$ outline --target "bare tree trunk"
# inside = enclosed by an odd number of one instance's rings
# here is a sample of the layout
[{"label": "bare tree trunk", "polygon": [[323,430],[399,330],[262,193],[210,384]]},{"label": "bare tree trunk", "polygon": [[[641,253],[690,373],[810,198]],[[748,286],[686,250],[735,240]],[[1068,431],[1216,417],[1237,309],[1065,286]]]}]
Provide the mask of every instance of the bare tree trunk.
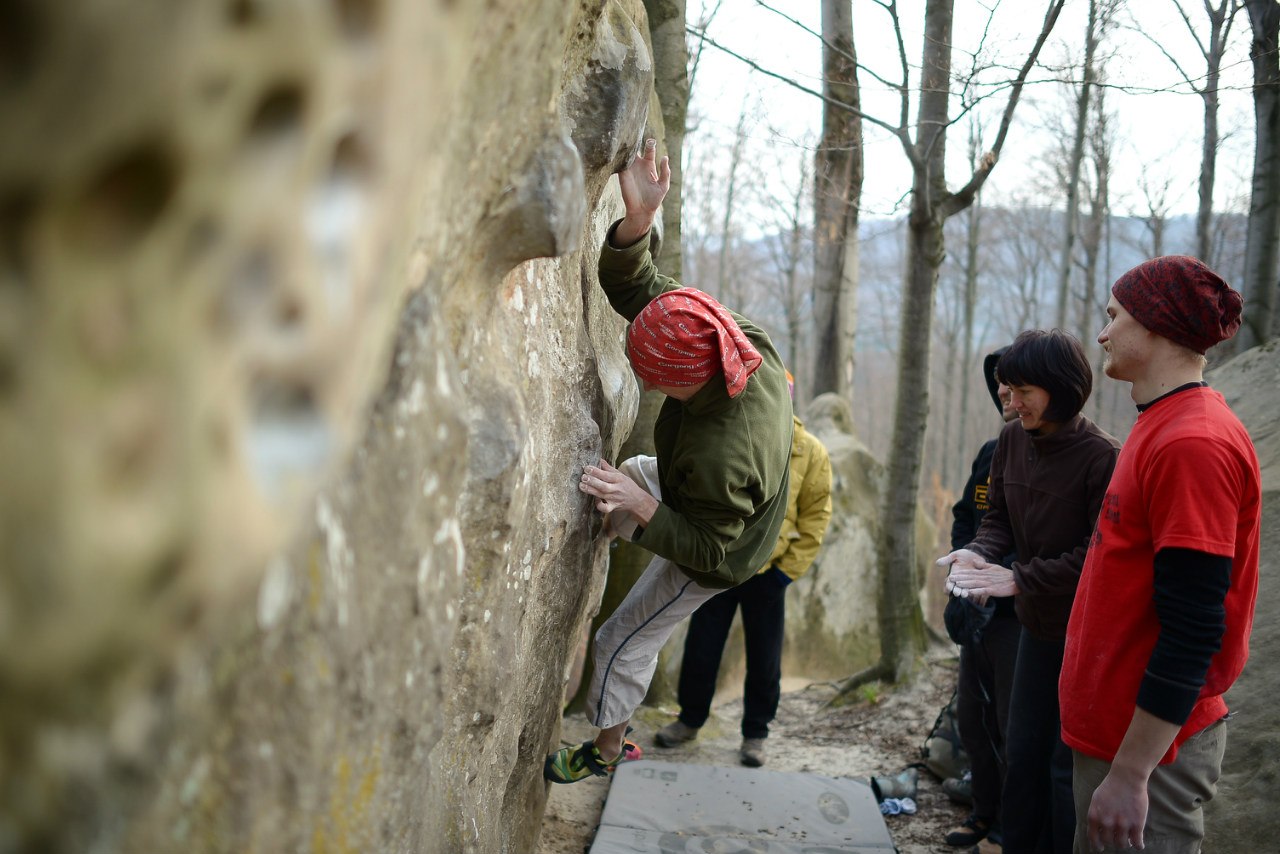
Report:
[{"label": "bare tree trunk", "polygon": [[1244,309],[1243,325],[1233,341],[1234,352],[1240,352],[1267,341],[1272,332],[1273,312],[1278,279],[1280,228],[1280,61],[1276,52],[1280,45],[1280,5],[1273,0],[1246,0],[1245,5],[1251,21],[1253,37],[1250,53],[1254,71],[1254,102],[1257,127],[1251,205],[1249,210],[1243,283]]},{"label": "bare tree trunk", "polygon": [[1213,196],[1216,174],[1216,152],[1219,138],[1218,121],[1218,101],[1216,89],[1219,72],[1215,69],[1212,73],[1212,95],[1207,91],[1204,97],[1204,134],[1202,146],[1202,156],[1198,190],[1199,200],[1196,221],[1196,236],[1197,256],[1211,266]]},{"label": "bare tree trunk", "polygon": [[747,107],[744,101],[735,132],[735,138],[731,151],[726,187],[718,257],[718,271],[717,275],[718,287],[716,295],[721,302],[734,308],[739,311],[744,311],[743,296],[739,292],[736,279],[731,274],[732,222],[734,213],[737,188],[737,173],[742,157],[746,136]]},{"label": "bare tree trunk", "polygon": [[1222,0],[1216,8],[1206,1],[1205,8],[1210,20],[1210,39],[1208,47],[1204,52],[1206,61],[1206,75],[1201,94],[1203,100],[1204,130],[1199,188],[1199,200],[1196,223],[1197,256],[1212,266],[1212,225],[1213,199],[1216,177],[1216,156],[1219,143],[1218,113],[1219,109],[1218,89],[1221,73],[1221,63],[1237,5],[1235,0]]},{"label": "bare tree trunk", "polygon": [[1205,72],[1194,73],[1183,67],[1179,59],[1169,50],[1164,42],[1140,30],[1167,58],[1190,88],[1202,97],[1203,105],[1203,124],[1202,155],[1198,186],[1199,200],[1196,221],[1196,256],[1213,266],[1213,199],[1216,177],[1216,158],[1220,137],[1218,125],[1219,93],[1221,66],[1231,26],[1240,7],[1240,0],[1220,0],[1216,7],[1208,0],[1200,0],[1209,21],[1209,36],[1207,44],[1201,37],[1183,5],[1183,0],[1169,0],[1171,4],[1181,18],[1205,61]]},{"label": "bare tree trunk", "polygon": [[[806,158],[800,160],[801,174],[796,192],[791,200],[792,204],[789,214],[789,227],[787,232],[784,307],[788,348],[793,374],[803,374],[799,367],[805,363],[802,352],[801,320],[803,296],[800,291],[799,273],[804,232],[801,217],[805,197],[810,186]],[[797,408],[812,398],[812,385],[807,376],[797,376],[795,399]]]},{"label": "bare tree trunk", "polygon": [[822,0],[823,92],[828,99],[824,104],[822,136],[815,156],[814,198],[815,282],[815,333],[812,395],[833,392],[847,399],[852,398],[858,266],[858,214],[863,178],[862,130],[856,62],[853,40],[851,0]]},{"label": "bare tree trunk", "polygon": [[1077,94],[1074,136],[1068,164],[1065,222],[1065,233],[1061,253],[1056,327],[1066,329],[1073,250],[1076,236],[1078,199],[1081,167],[1084,157],[1085,138],[1089,115],[1089,106],[1095,73],[1094,60],[1099,40],[1099,0],[1090,0],[1085,47],[1085,54],[1081,86]]},{"label": "bare tree trunk", "polygon": [[[960,431],[953,424],[953,418],[958,419],[955,400],[961,383],[949,381],[944,377],[943,421],[941,431],[941,436],[933,441],[935,455],[940,453],[941,459],[935,470],[941,473],[940,477],[945,482],[950,482],[953,444],[951,438]],[[950,335],[947,340],[949,357],[942,371],[944,375],[951,372],[947,368],[955,369],[957,381],[962,379],[962,366],[965,360],[958,351],[961,345],[956,335]]]},{"label": "bare tree trunk", "polygon": [[[1106,386],[1119,387],[1122,383],[1102,383],[1099,389],[1097,380],[1104,376],[1104,369],[1106,357],[1105,351],[1099,346],[1096,350],[1095,379],[1095,387],[1096,391],[1093,397],[1093,420],[1097,423],[1101,423],[1104,409],[1103,402],[1103,390]],[[1105,281],[1112,282],[1112,271],[1113,225],[1109,213],[1104,223],[1102,246]],[[1095,344],[1097,337],[1091,335]]]},{"label": "bare tree trunk", "polygon": [[879,604],[881,656],[878,669],[887,679],[898,681],[912,671],[926,638],[918,595],[915,527],[924,436],[929,406],[928,379],[934,293],[945,250],[943,227],[946,218],[968,207],[996,164],[1024,82],[1057,19],[1065,0],[1053,0],[1047,9],[1040,35],[1012,87],[995,143],[984,156],[967,184],[954,194],[947,191],[944,166],[951,60],[953,0],[927,0],[916,143],[899,134],[913,169],[912,203],[908,221],[908,259],[904,284],[898,354],[898,380],[881,535],[877,548],[882,583]]},{"label": "bare tree trunk", "polygon": [[[965,284],[962,329],[962,356],[957,361],[957,375],[954,385],[960,392],[958,440],[956,446],[958,460],[963,461],[970,447],[967,429],[970,379],[974,360],[973,344],[978,285],[978,263],[982,213],[980,193],[967,211],[968,224],[965,263]],[[980,156],[980,141],[975,128],[971,128],[970,145],[970,158],[973,168],[977,167]],[[962,483],[964,472],[961,467],[958,471]]]},{"label": "bare tree trunk", "polygon": [[914,204],[909,220],[908,269],[901,316],[897,388],[888,477],[890,486],[882,519],[883,531],[880,544],[881,590],[878,612],[880,624],[881,660],[892,682],[910,673],[926,638],[917,593],[915,531],[920,473],[928,411],[927,381],[932,336],[922,332],[931,329],[934,291],[944,250],[943,228],[933,204]]},{"label": "bare tree trunk", "polygon": [[949,0],[929,0],[926,6],[911,208],[908,218],[907,276],[904,285],[899,337],[897,394],[889,460],[888,484],[880,545],[881,589],[879,608],[881,663],[894,682],[913,670],[916,656],[926,641],[917,592],[915,528],[924,437],[928,413],[928,384],[934,299],[939,269],[945,255],[941,201],[946,194],[945,150],[950,82],[953,3]]},{"label": "bare tree trunk", "polygon": [[[794,161],[798,167],[797,181],[785,193],[773,194],[766,203],[778,213],[770,227],[777,235],[766,240],[765,244],[780,282],[775,291],[782,310],[786,350],[783,357],[796,378],[795,398],[797,412],[809,398],[810,385],[806,357],[806,307],[812,292],[812,281],[803,272],[812,261],[812,251],[807,245],[806,202],[811,196],[811,163],[807,155],[802,155]],[[805,146],[805,152],[811,151],[812,146]]]},{"label": "bare tree trunk", "polygon": [[659,93],[664,130],[664,145],[671,171],[670,188],[664,201],[662,219],[664,249],[657,261],[664,274],[683,282],[682,252],[683,146],[686,124],[690,81],[687,71],[689,60],[685,30],[685,0],[644,0],[653,47],[655,70],[655,90]]},{"label": "bare tree trunk", "polygon": [[1102,312],[1096,301],[1098,292],[1098,272],[1103,246],[1104,229],[1109,216],[1109,189],[1111,142],[1111,129],[1105,109],[1105,90],[1099,90],[1090,138],[1090,156],[1093,167],[1093,184],[1089,197],[1090,206],[1089,217],[1081,234],[1081,246],[1085,257],[1084,286],[1079,327],[1080,335],[1086,354],[1091,353],[1096,345],[1093,331],[1101,326]]},{"label": "bare tree trunk", "polygon": [[[673,0],[669,3],[664,0],[643,0],[650,22],[650,31],[654,31],[653,21],[660,18],[665,21],[679,18],[683,28],[687,17],[685,0]],[[683,49],[686,60],[685,64],[687,84],[685,91],[685,101],[687,106],[687,95],[694,82],[706,41],[699,39],[694,53],[689,55],[687,45]],[[716,0],[711,9],[703,8],[703,14],[695,25],[698,31],[704,34],[716,17],[724,0]]]}]

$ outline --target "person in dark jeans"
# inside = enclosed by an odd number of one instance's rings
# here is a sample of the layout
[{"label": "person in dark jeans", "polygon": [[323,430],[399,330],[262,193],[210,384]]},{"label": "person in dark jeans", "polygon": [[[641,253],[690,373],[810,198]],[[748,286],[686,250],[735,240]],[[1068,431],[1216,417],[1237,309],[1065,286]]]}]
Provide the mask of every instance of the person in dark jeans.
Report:
[{"label": "person in dark jeans", "polygon": [[[954,788],[965,787],[973,810],[968,818],[945,835],[945,842],[950,846],[965,847],[985,842],[983,851],[997,851],[1002,838],[1000,823],[1001,791],[1005,775],[1004,739],[1020,629],[1011,597],[994,597],[981,609],[971,599],[954,597],[947,604],[947,626],[953,640],[960,645],[957,704],[957,714],[961,740],[970,763],[969,781],[945,780],[942,787],[951,796]],[[951,548],[959,550],[973,540],[990,505],[990,466],[997,442],[994,438],[983,444],[973,463],[970,477],[952,511]],[[1009,348],[1003,347],[986,356],[983,363],[983,375],[993,402],[1006,424],[1017,417],[1010,388],[999,382],[995,369],[1000,357]],[[1002,563],[1006,565],[1017,557],[1010,554]]]},{"label": "person in dark jeans", "polygon": [[[741,762],[755,768],[765,763],[763,748],[780,699],[781,662],[784,632],[786,589],[790,582],[779,568],[772,566],[740,585],[725,591],[703,604],[690,619],[682,660],[678,689],[680,715],[676,722],[695,732],[705,723],[709,715],[722,655],[735,613],[741,608],[747,665],[744,685]],[[681,741],[668,725],[654,741],[663,746]]]},{"label": "person in dark jeans", "polygon": [[[1013,854],[1070,853],[1075,826],[1070,755],[1060,735],[1057,685],[1063,658],[1067,624],[1080,573],[1121,444],[1079,413],[1092,390],[1092,372],[1079,340],[1059,330],[1033,330],[1020,334],[996,365],[999,378],[1011,388],[1018,421],[1003,428],[991,463],[991,506],[971,544],[942,558],[939,564],[952,567],[947,580],[948,592],[983,603],[990,597],[1012,596],[1021,631],[1010,699],[1005,749],[1008,762],[1001,802],[1004,850]],[[996,562],[1012,551],[1017,557],[1008,567]]]},{"label": "person in dark jeans", "polygon": [[809,569],[820,548],[831,514],[831,467],[826,449],[795,417],[790,469],[790,496],[785,521],[769,563],[749,580],[704,602],[690,617],[678,684],[679,718],[655,733],[655,744],[667,748],[692,740],[709,716],[723,651],[736,610],[741,609],[746,658],[740,762],[751,768],[765,764],[765,740],[779,704],[786,588]]}]

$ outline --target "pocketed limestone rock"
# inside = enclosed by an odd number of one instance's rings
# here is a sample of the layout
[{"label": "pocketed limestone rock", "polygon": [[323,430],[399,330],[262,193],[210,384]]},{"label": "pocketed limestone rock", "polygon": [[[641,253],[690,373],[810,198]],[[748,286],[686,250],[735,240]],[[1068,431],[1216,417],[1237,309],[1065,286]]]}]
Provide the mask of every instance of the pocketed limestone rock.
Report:
[{"label": "pocketed limestone rock", "polygon": [[[541,757],[556,744],[565,676],[604,579],[597,518],[575,486],[582,464],[614,456],[634,417],[638,393],[621,349],[623,325],[604,302],[595,279],[596,250],[620,204],[605,186],[648,126],[656,135],[642,2],[343,0],[326,4],[247,0],[185,5],[108,0],[73,9],[23,0],[6,8],[0,74],[0,532],[6,564],[0,580],[0,848],[47,851],[335,851],[510,852],[531,850],[545,795]],[[600,70],[591,96],[609,103],[599,114],[568,89],[593,61]],[[565,103],[577,97],[583,141],[567,132]]]},{"label": "pocketed limestone rock", "polygon": [[514,182],[503,190],[486,222],[486,233],[491,243],[490,258],[508,270],[520,262],[536,258],[561,256],[578,250],[585,225],[586,204],[582,165],[576,147],[557,128],[532,148],[530,155]]},{"label": "pocketed limestone rock", "polygon": [[592,174],[610,174],[623,168],[638,149],[649,110],[654,74],[651,50],[635,17],[621,4],[610,2],[596,22],[592,39],[594,46],[587,59],[567,81],[563,110],[572,138],[580,153],[585,169]]}]

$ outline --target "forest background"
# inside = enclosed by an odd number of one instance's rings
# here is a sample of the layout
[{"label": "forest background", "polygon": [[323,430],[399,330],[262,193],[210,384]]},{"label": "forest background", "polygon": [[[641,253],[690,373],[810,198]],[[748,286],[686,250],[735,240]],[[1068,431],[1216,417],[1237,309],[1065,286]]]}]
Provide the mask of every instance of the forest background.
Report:
[{"label": "forest background", "polygon": [[[1103,378],[1097,338],[1108,291],[1117,275],[1150,256],[1179,253],[1199,255],[1238,287],[1244,273],[1256,134],[1251,28],[1243,3],[1186,0],[1068,1],[1030,73],[996,168],[971,207],[945,222],[947,252],[939,272],[930,342],[929,409],[922,464],[921,498],[932,501],[939,519],[966,479],[973,454],[1000,426],[980,374],[982,357],[1025,329],[1061,326],[1080,338],[1096,367],[1095,393],[1085,413],[1123,440],[1136,414],[1125,386]],[[751,0],[692,0],[687,6],[690,94],[683,158],[683,281],[703,288],[767,327],[797,377],[800,404],[813,393],[814,311],[813,177],[823,118],[823,39],[819,3]],[[859,437],[882,461],[889,456],[897,381],[911,170],[895,135],[872,120],[862,122],[865,169],[857,222],[852,399]],[[947,150],[948,174],[967,177],[995,135],[1011,79],[1038,35],[1044,3],[956,1],[954,11],[951,120]],[[903,67],[918,88],[924,0],[854,0],[851,7],[862,113],[896,125]],[[1207,253],[1197,246],[1198,189],[1201,181],[1207,58],[1214,7],[1227,14],[1216,95],[1219,131]],[[1076,182],[1071,182],[1073,140],[1079,131],[1084,142]],[[1085,79],[1092,80],[1083,126],[1077,120]],[[1073,210],[1071,246],[1064,250],[1068,208]],[[1068,286],[1066,305],[1060,304],[1060,282]],[[967,290],[974,302],[966,317]]]}]

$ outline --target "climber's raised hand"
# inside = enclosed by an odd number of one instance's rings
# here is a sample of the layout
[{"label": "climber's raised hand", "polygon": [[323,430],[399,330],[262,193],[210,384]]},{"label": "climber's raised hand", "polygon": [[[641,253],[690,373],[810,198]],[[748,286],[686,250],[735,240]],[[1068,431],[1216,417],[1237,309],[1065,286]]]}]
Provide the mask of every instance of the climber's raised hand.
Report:
[{"label": "climber's raised hand", "polygon": [[655,139],[646,139],[638,156],[624,169],[619,173],[619,183],[626,214],[613,236],[614,245],[620,247],[632,245],[647,233],[654,221],[670,186],[671,169],[667,155],[657,160],[657,144]]}]

